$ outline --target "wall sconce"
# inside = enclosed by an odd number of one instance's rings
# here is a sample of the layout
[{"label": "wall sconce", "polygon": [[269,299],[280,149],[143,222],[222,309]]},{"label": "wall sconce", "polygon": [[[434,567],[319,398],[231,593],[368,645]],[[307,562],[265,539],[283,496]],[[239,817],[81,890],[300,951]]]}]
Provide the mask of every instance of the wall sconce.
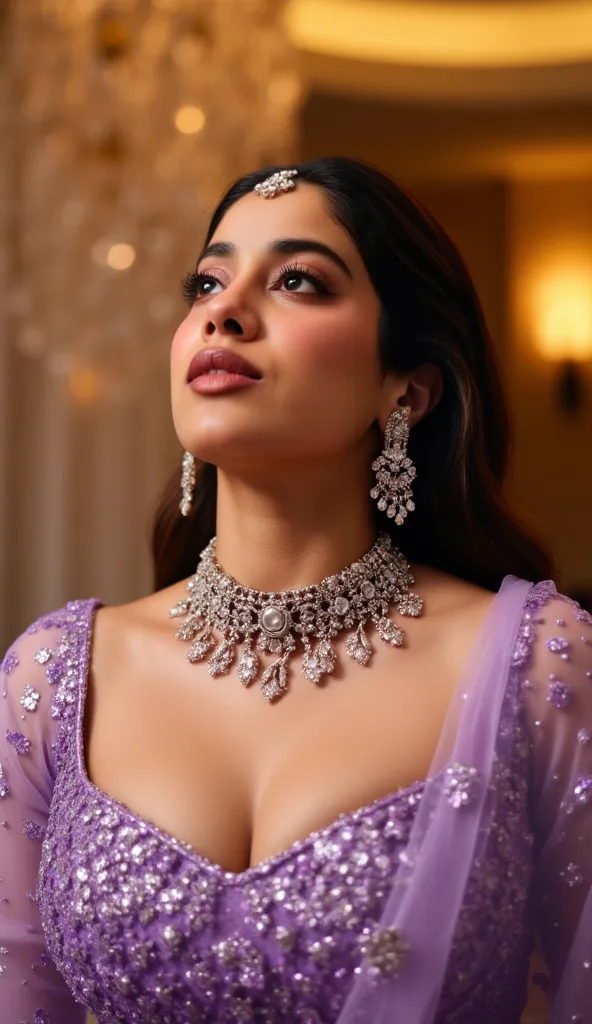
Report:
[{"label": "wall sconce", "polygon": [[585,381],[581,366],[592,359],[592,267],[568,267],[554,270],[541,277],[537,291],[535,341],[539,355],[556,366],[556,392],[558,404],[566,414],[575,414],[580,410],[585,400]]}]

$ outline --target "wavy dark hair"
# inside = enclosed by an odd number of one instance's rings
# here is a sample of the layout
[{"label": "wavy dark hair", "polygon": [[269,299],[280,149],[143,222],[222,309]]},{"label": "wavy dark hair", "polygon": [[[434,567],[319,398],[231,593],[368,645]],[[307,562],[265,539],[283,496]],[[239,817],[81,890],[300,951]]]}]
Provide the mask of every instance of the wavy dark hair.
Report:
[{"label": "wavy dark hair", "polygon": [[[455,245],[425,207],[380,171],[364,163],[344,158],[324,158],[295,165],[300,178],[322,189],[331,215],[351,236],[366,267],[382,306],[377,331],[382,372],[408,373],[426,362],[439,366],[444,382],[442,398],[436,407],[410,431],[409,453],[419,470],[414,486],[415,510],[399,528],[373,505],[376,527],[389,532],[408,559],[434,567],[495,591],[507,573],[534,581],[552,576],[554,568],[546,549],[516,520],[504,501],[502,490],[510,452],[510,426],[500,371],[474,284]],[[216,532],[217,467],[199,462],[192,513],[186,518],[179,513],[180,471],[177,466],[155,513],[152,541],[156,590],[193,574],[201,551]],[[237,180],[227,191],[212,216],[206,238],[207,245],[228,209],[279,167],[269,167]],[[378,453],[381,438],[376,424]]]}]

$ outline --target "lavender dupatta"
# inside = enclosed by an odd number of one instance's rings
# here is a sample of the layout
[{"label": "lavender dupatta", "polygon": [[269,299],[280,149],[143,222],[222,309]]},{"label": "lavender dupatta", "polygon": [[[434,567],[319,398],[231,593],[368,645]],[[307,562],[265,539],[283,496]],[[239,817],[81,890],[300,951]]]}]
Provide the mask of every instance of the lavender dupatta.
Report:
[{"label": "lavender dupatta", "polygon": [[[407,848],[379,926],[403,931],[410,949],[398,974],[376,982],[366,972],[359,974],[337,1024],[431,1024],[435,1019],[454,936],[474,862],[482,859],[493,822],[498,794],[492,783],[495,765],[507,765],[515,732],[501,727],[501,713],[507,686],[513,680],[522,689],[525,673],[534,667],[538,682],[527,683],[525,707],[529,727],[545,739],[533,739],[535,817],[540,817],[538,867],[535,879],[542,910],[538,921],[551,971],[551,1020],[556,1024],[592,1021],[592,810],[573,806],[570,796],[582,779],[590,781],[584,792],[592,797],[592,744],[586,738],[592,726],[592,617],[557,595],[553,583],[533,585],[508,575],[490,607],[451,704],[429,772],[428,781]],[[476,768],[480,778],[470,807],[455,810],[445,796],[445,767],[452,762]],[[543,682],[545,675],[553,678],[560,647],[549,638],[559,631],[566,645],[561,676],[571,679],[568,684],[551,682],[552,700]],[[572,867],[575,855],[581,883],[573,887],[563,884],[566,863]],[[567,704],[561,701],[558,684],[569,691]],[[560,914],[570,897],[569,913]],[[544,610],[537,619],[537,606]]]}]

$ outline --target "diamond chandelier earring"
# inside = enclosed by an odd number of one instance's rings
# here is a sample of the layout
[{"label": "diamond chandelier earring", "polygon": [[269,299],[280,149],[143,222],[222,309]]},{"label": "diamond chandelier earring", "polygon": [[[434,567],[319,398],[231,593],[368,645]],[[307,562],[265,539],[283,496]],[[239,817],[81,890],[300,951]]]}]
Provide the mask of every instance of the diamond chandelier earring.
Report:
[{"label": "diamond chandelier earring", "polygon": [[196,481],[196,460],[192,453],[186,451],[183,456],[181,483],[182,498],[179,505],[182,516],[189,516],[192,507],[193,497],[193,493]]},{"label": "diamond chandelier earring", "polygon": [[385,428],[383,453],[372,464],[372,468],[376,473],[376,484],[370,492],[370,496],[377,501],[378,510],[386,512],[388,518],[394,518],[397,525],[402,525],[409,512],[415,509],[411,487],[411,483],[416,477],[417,471],[407,453],[410,409],[406,406],[391,412]]}]

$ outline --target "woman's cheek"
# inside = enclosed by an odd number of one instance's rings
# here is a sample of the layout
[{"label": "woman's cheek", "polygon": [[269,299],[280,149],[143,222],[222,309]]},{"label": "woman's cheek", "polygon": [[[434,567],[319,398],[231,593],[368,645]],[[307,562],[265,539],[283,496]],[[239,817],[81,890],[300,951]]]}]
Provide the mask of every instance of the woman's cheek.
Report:
[{"label": "woman's cheek", "polygon": [[184,362],[191,358],[194,353],[193,350],[192,340],[195,336],[195,330],[191,323],[191,314],[190,314],[181,322],[174,335],[171,344],[171,365],[173,369],[177,367],[180,362]]},{"label": "woman's cheek", "polygon": [[299,346],[300,357],[308,365],[331,374],[332,379],[340,376],[344,378],[350,377],[352,373],[366,375],[371,364],[371,339],[366,339],[368,332],[368,324],[362,325],[357,329],[356,324],[350,319],[345,322],[331,322],[304,334]]}]

